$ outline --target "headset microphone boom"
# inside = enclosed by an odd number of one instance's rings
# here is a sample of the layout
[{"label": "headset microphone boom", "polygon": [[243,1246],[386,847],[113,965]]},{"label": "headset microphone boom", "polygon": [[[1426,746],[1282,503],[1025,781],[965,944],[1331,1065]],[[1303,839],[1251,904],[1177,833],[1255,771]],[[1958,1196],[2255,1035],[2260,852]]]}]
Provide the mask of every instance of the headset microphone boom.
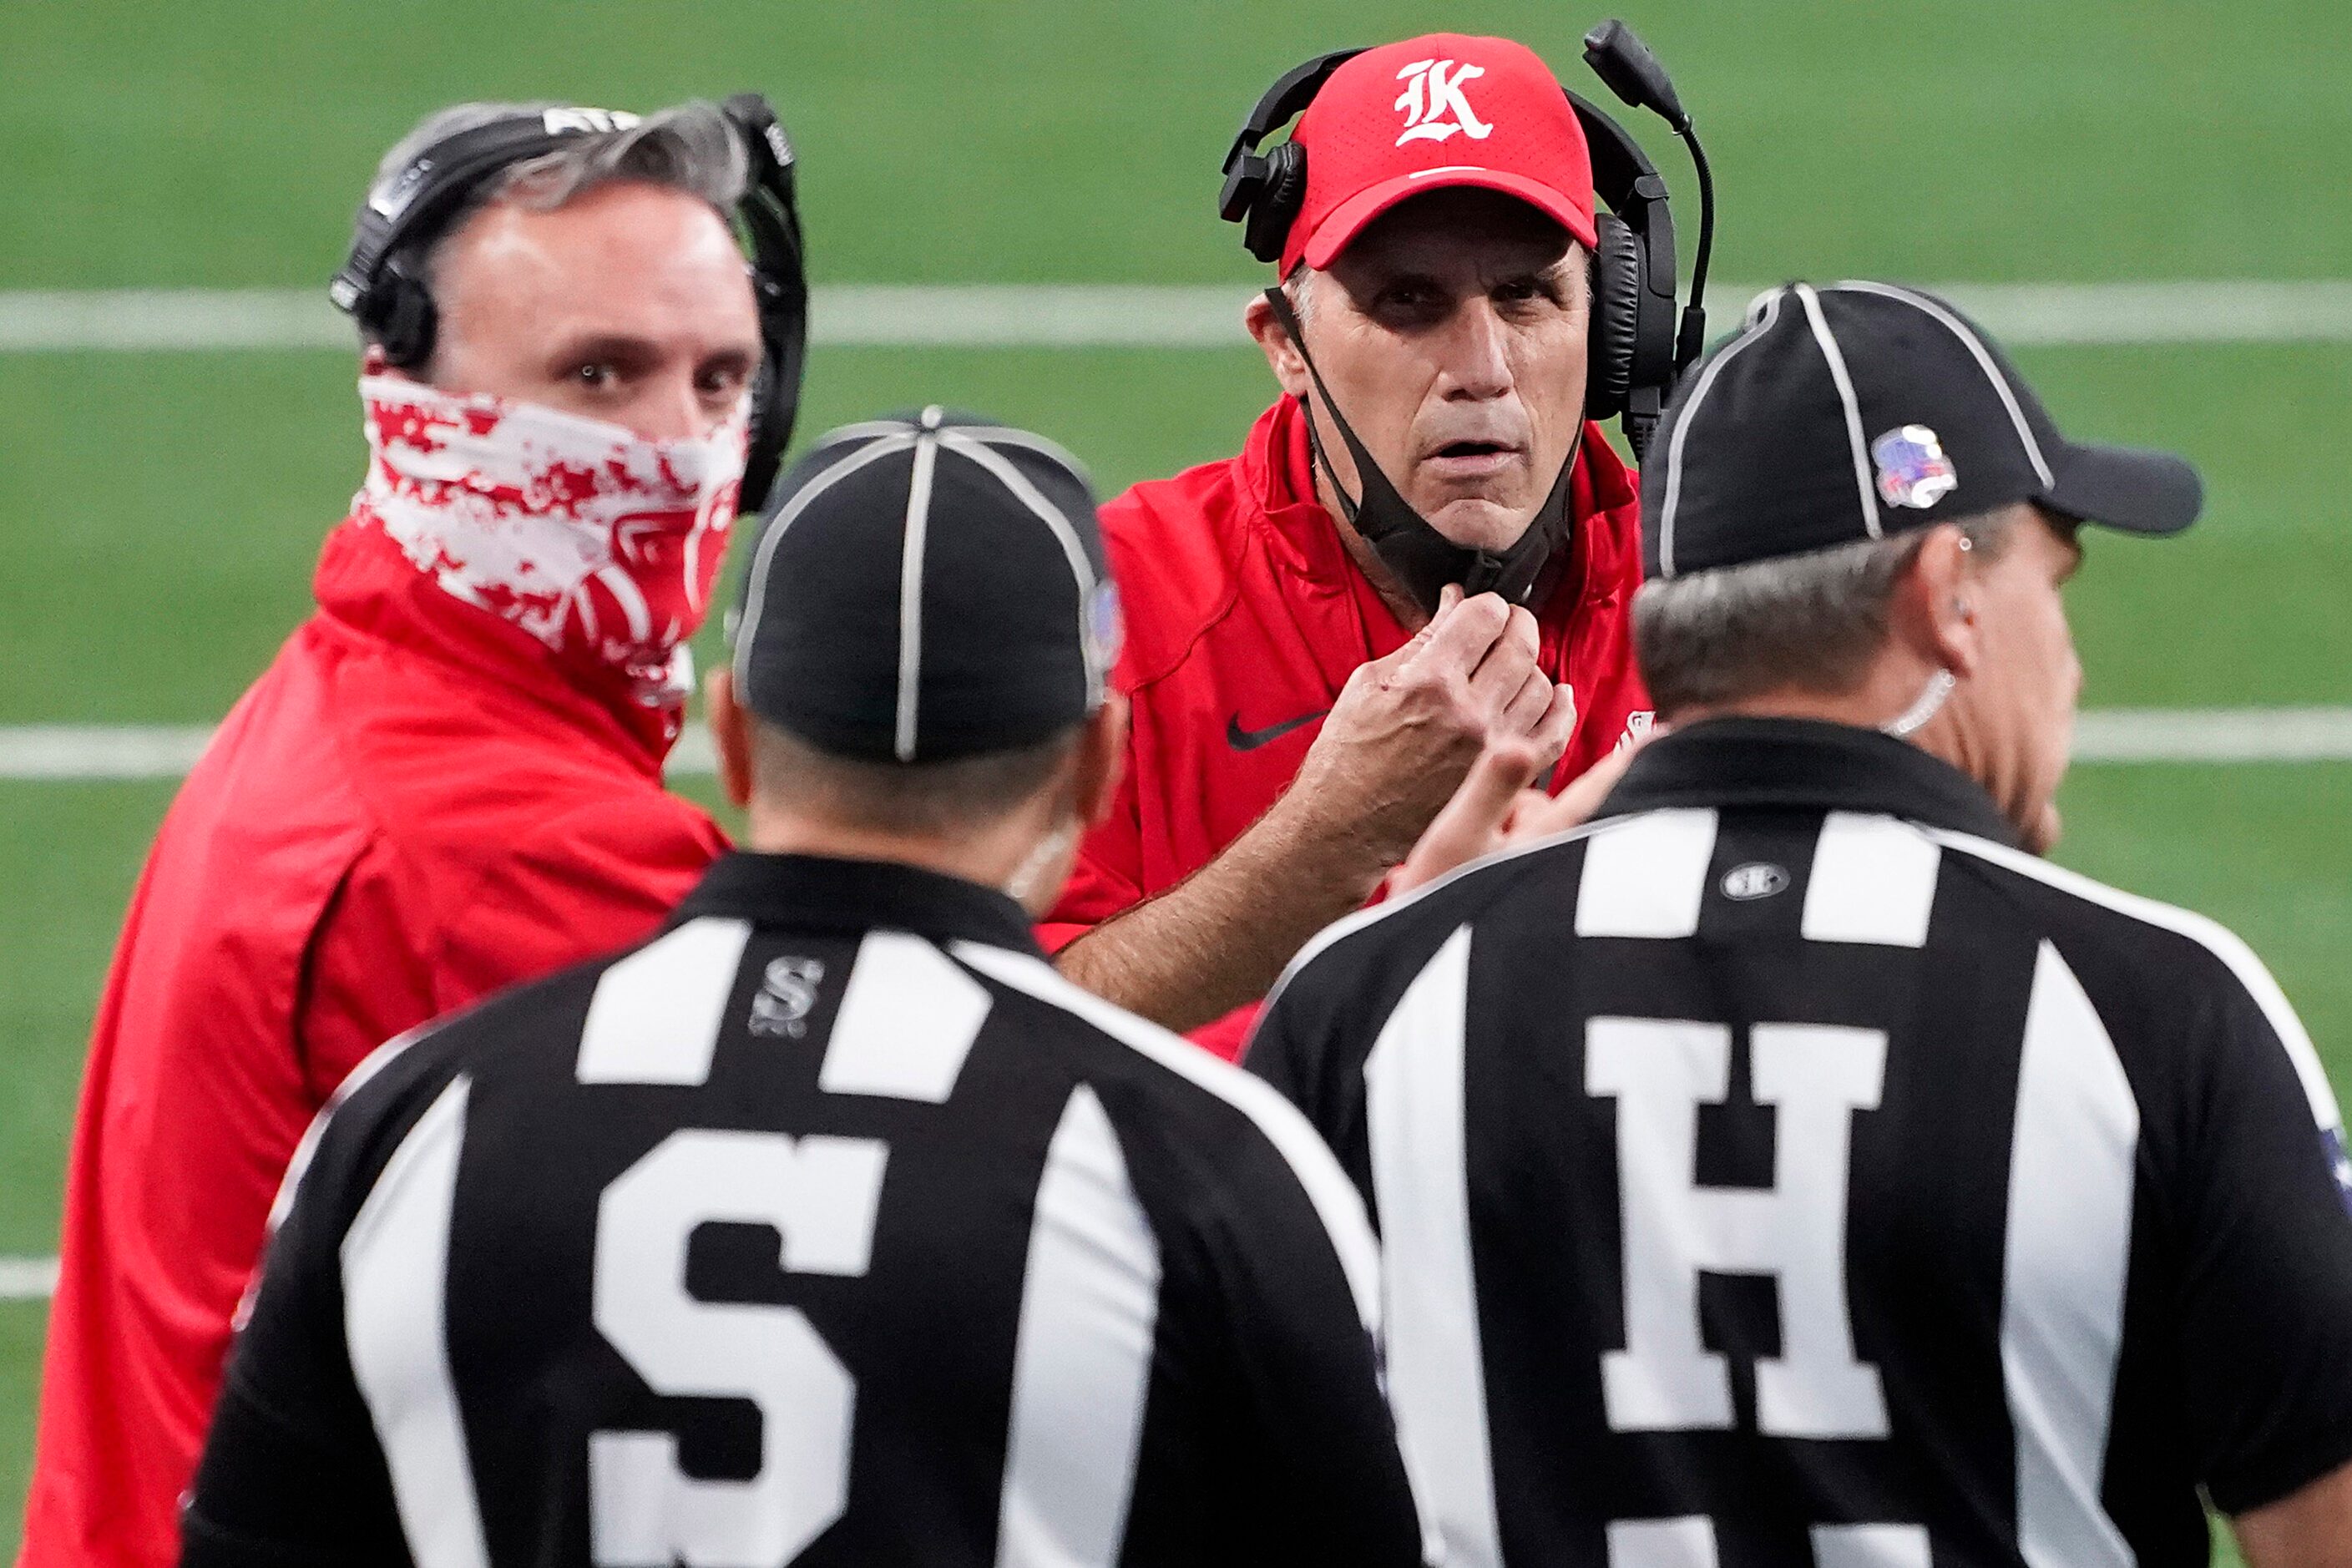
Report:
[{"label": "headset microphone boom", "polygon": [[1622,19],[1611,18],[1596,26],[1584,37],[1584,54],[1590,67],[1627,105],[1647,108],[1664,119],[1690,153],[1699,189],[1700,226],[1688,303],[1683,312],[1675,347],[1674,374],[1677,379],[1700,355],[1705,337],[1705,290],[1710,265],[1715,219],[1715,201],[1711,168],[1691,122],[1663,65]]}]

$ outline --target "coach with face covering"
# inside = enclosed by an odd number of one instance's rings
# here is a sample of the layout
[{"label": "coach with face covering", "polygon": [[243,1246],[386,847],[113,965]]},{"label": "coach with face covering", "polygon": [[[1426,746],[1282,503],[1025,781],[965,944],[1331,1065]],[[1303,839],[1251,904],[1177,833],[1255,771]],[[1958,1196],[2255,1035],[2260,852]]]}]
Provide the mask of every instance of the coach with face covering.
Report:
[{"label": "coach with face covering", "polygon": [[1365,51],[1342,64],[1316,94],[1291,138],[1307,154],[1304,197],[1280,252],[1280,288],[1252,302],[1246,321],[1282,390],[1234,458],[1136,487],[1102,510],[1108,552],[1127,599],[1128,646],[1118,675],[1135,712],[1126,780],[1111,818],[1085,842],[1070,888],[1045,933],[1067,974],[1111,999],[1231,1056],[1255,1002],[1310,934],[1373,896],[1492,743],[1526,746],[1563,786],[1647,727],[1649,703],[1633,663],[1627,616],[1642,571],[1635,481],[1585,413],[1595,213],[1587,141],[1564,91],[1533,52],[1508,39],[1433,35]]},{"label": "coach with face covering", "polygon": [[[712,820],[661,784],[689,685],[685,644],[704,618],[748,463],[781,439],[753,405],[766,324],[730,216],[778,192],[769,233],[789,232],[788,173],[761,107],[742,100],[635,116],[539,104],[461,104],[429,117],[383,159],[336,297],[362,323],[359,402],[371,458],[347,519],[329,531],[314,581],[318,607],[226,718],[164,819],[132,902],[98,1015],[74,1138],[22,1564],[150,1568],[178,1559],[179,1511],[276,1191],[307,1127],[363,1057],[432,1016],[647,933],[726,846]],[[764,409],[784,415],[798,389],[787,353]],[[799,279],[761,279],[787,311]]]}]

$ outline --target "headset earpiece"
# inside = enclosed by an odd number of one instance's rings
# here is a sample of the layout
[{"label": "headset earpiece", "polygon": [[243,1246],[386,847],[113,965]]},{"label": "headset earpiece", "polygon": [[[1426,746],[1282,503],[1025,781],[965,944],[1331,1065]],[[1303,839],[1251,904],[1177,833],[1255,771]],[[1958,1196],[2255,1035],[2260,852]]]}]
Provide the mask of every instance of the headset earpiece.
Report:
[{"label": "headset earpiece", "polygon": [[1597,243],[1590,259],[1591,300],[1588,331],[1589,356],[1586,401],[1588,416],[1599,421],[1623,415],[1634,379],[1642,300],[1640,272],[1643,262],[1640,238],[1613,213],[1596,213]]},{"label": "headset earpiece", "polygon": [[796,214],[796,157],[770,105],[761,94],[743,93],[727,99],[721,108],[743,137],[751,161],[751,178],[738,212],[750,244],[753,288],[763,342],[761,364],[752,387],[746,462],[740,505],[747,511],[763,511],[795,423],[806,352],[807,292],[803,237]]},{"label": "headset earpiece", "polygon": [[1307,183],[1306,149],[1294,142],[1285,142],[1264,155],[1258,190],[1248,209],[1244,230],[1244,247],[1259,260],[1269,263],[1278,262],[1290,228],[1304,203]]},{"label": "headset earpiece", "polygon": [[1243,224],[1244,247],[1257,259],[1269,264],[1278,262],[1290,227],[1305,201],[1307,175],[1305,149],[1287,140],[1262,154],[1257,150],[1266,138],[1303,112],[1326,79],[1361,48],[1346,48],[1314,57],[1279,78],[1255,104],[1231,145],[1223,164],[1224,179],[1219,195],[1219,212],[1223,220]]},{"label": "headset earpiece", "polygon": [[437,330],[437,311],[427,286],[414,273],[415,256],[404,253],[388,258],[373,288],[363,297],[364,313],[359,319],[375,339],[390,366],[408,373],[421,370],[430,363]]},{"label": "headset earpiece", "polygon": [[1619,417],[1638,461],[1679,372],[1675,357],[1675,234],[1665,185],[1636,140],[1615,120],[1576,93],[1567,92],[1590,149],[1595,195],[1611,211],[1596,214],[1597,240],[1592,263],[1594,294],[1589,335],[1588,409],[1592,418]]}]

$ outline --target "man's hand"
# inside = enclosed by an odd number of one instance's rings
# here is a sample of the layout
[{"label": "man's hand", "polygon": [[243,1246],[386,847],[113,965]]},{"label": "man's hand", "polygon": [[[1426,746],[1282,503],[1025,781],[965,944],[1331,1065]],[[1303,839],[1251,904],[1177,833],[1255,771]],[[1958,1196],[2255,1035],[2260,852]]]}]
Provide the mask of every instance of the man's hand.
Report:
[{"label": "man's hand", "polygon": [[[1553,796],[1531,786],[1548,763],[1534,738],[1492,742],[1475,763],[1466,778],[1387,883],[1391,896],[1405,893],[1479,858],[1563,832],[1589,820],[1647,739],[1619,747]],[[1573,720],[1572,704],[1568,726],[1562,728],[1562,744]]]},{"label": "man's hand", "polygon": [[1490,594],[1469,599],[1449,587],[1431,622],[1402,648],[1352,673],[1289,789],[1261,818],[1194,875],[1165,892],[1109,919],[1064,949],[1056,962],[1073,981],[1170,1028],[1192,1029],[1262,996],[1301,945],[1328,922],[1360,906],[1422,837],[1488,748],[1502,748],[1519,783],[1529,781],[1560,756],[1576,720],[1572,695],[1538,668],[1538,631],[1534,616]]},{"label": "man's hand", "polygon": [[1535,757],[1530,779],[1561,754],[1574,722],[1574,704],[1566,686],[1555,686],[1538,667],[1539,634],[1535,616],[1491,594],[1467,599],[1449,586],[1435,616],[1403,648],[1357,668],[1346,684],[1277,811],[1291,815],[1302,837],[1357,846],[1359,863],[1372,875],[1402,858],[1455,793],[1484,752],[1500,745]]}]

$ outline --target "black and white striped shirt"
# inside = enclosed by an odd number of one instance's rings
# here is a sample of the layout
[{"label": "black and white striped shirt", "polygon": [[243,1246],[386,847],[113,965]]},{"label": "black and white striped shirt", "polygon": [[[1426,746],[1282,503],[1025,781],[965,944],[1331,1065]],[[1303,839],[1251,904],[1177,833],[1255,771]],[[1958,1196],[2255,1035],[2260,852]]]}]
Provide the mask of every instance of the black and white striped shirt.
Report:
[{"label": "black and white striped shirt", "polygon": [[719,863],[662,935],[632,952],[506,994],[375,1058],[299,1158],[186,1513],[188,1563],[783,1564],[1419,1563],[1423,1539],[1377,1374],[1377,1260],[1358,1195],[1304,1121],[1264,1084],[1063,983],[1035,951],[1020,909],[997,892],[904,867],[740,854]]},{"label": "black and white striped shirt", "polygon": [[2275,1500],[2352,1459],[2352,1232],[2339,1115],[2305,1034],[2268,973],[2238,939],[2204,919],[2117,892],[2018,852],[1988,796],[1927,753],[1874,732],[1798,721],[1716,721],[1665,738],[1639,757],[1599,823],[1486,863],[1340,927],[1302,958],[1271,1004],[1247,1061],[1308,1111],[1374,1206],[1385,1249],[1391,1389],[1409,1466],[1451,1564],[1611,1564],[1614,1568],[2000,1564],[2098,1568],[2207,1560],[2199,1489],[2232,1513]]}]

